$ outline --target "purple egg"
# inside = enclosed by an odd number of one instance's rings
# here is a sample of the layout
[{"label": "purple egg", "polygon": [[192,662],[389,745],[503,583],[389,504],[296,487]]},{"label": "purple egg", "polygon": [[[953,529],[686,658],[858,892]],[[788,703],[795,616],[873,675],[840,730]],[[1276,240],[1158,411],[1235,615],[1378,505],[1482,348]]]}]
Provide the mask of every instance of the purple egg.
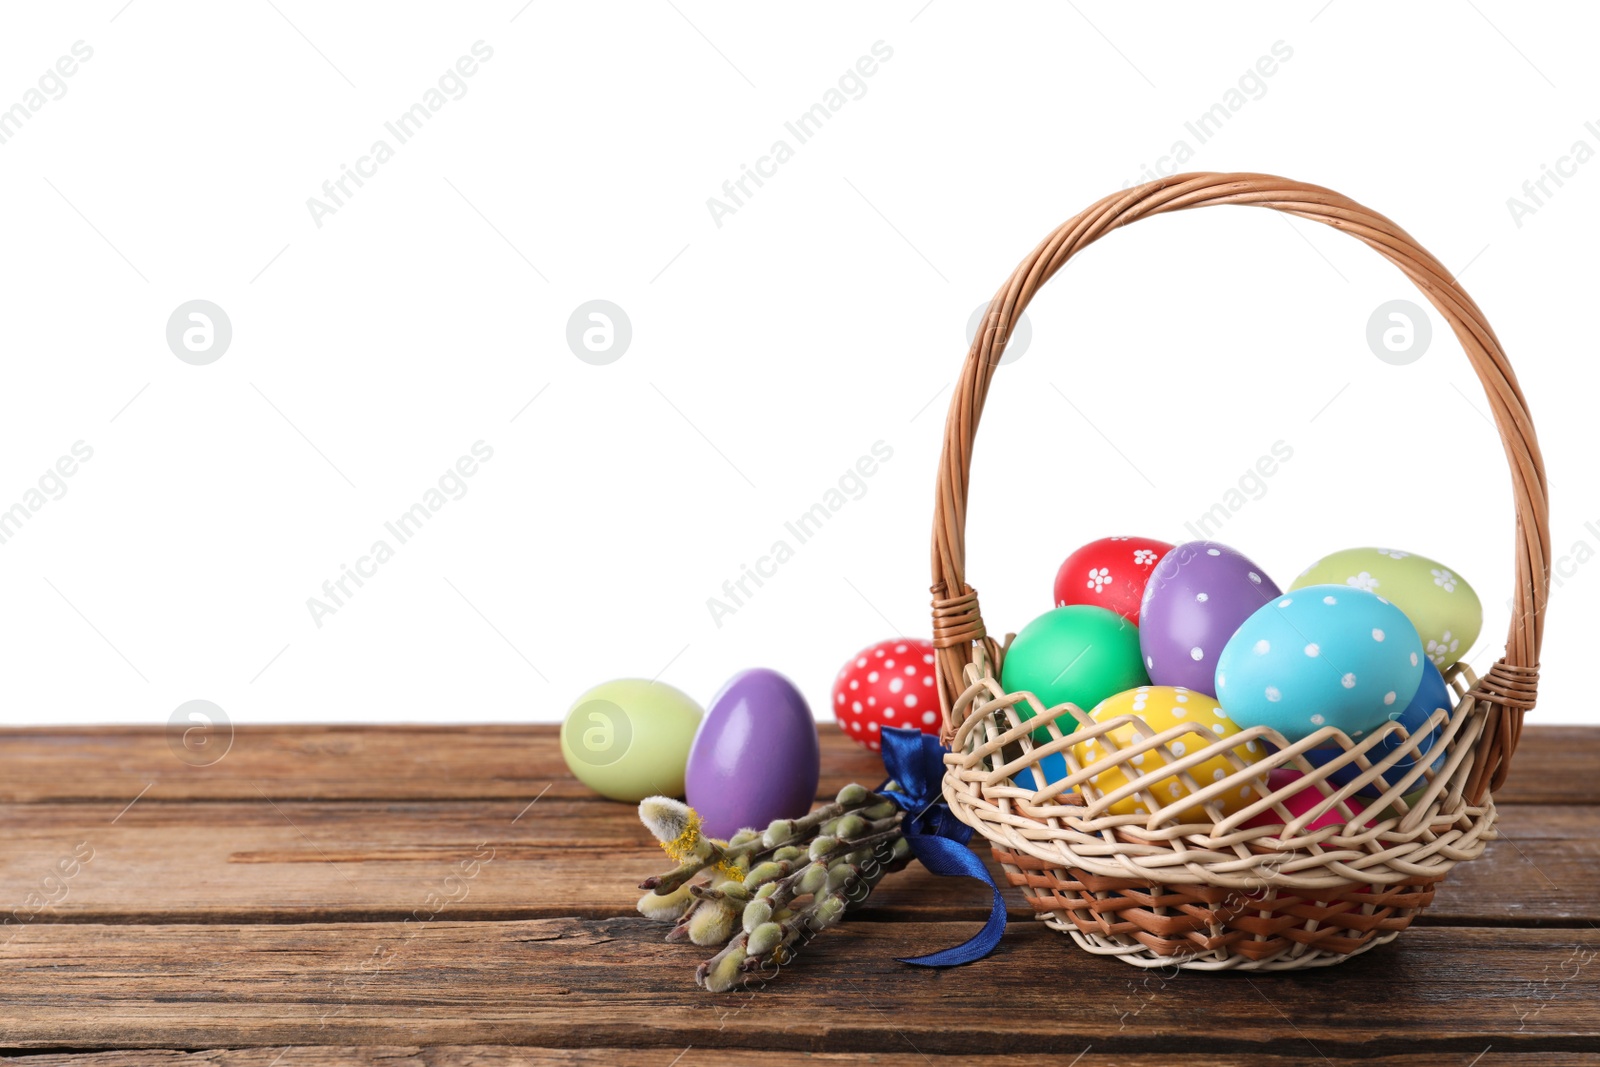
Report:
[{"label": "purple egg", "polygon": [[1216,660],[1231,637],[1256,610],[1282,593],[1260,566],[1232,548],[1212,541],[1193,541],[1176,546],[1161,559],[1148,580],[1141,605],[1139,635],[1147,672],[1155,685],[1183,687],[1215,697]]},{"label": "purple egg", "polygon": [[817,728],[805,698],[787,677],[769,669],[755,668],[736,674],[716,696],[699,727],[689,753],[686,775],[686,800],[702,816],[704,829],[710,836],[726,839],[742,828],[764,829],[774,819],[799,817],[810,811],[821,775]]}]

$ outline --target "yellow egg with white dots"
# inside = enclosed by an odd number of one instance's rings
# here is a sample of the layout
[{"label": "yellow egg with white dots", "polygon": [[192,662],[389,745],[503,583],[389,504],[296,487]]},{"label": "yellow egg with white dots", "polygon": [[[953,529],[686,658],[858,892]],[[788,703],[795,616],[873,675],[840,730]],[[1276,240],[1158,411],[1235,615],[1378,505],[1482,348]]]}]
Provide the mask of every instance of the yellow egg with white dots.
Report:
[{"label": "yellow egg with white dots", "polygon": [[[1132,714],[1138,721],[1126,722],[1097,737],[1074,746],[1075,759],[1085,768],[1111,757],[1114,751],[1138,747],[1147,738],[1183,725],[1191,728],[1160,745],[1138,752],[1099,772],[1085,786],[1086,796],[1108,794],[1136,780],[1241,732],[1214,698],[1182,687],[1144,686],[1109,696],[1094,708],[1090,717],[1101,723]],[[1242,765],[1252,764],[1267,756],[1266,746],[1261,740],[1251,740],[1215,754],[1199,764],[1153,780],[1141,789],[1110,804],[1109,813],[1147,815],[1232,775],[1238,769],[1228,757],[1229,752]],[[1226,816],[1249,805],[1263,796],[1264,776],[1235,786],[1210,801]],[[1204,807],[1198,804],[1177,811],[1177,822],[1211,822]]]}]

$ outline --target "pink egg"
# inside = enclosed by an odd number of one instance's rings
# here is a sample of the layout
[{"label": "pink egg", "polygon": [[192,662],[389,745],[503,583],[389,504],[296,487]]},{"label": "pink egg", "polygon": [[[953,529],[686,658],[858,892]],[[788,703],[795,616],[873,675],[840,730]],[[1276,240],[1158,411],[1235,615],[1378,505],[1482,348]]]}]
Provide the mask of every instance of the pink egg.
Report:
[{"label": "pink egg", "polygon": [[[1289,797],[1282,803],[1295,817],[1306,814],[1337,790],[1324,785],[1305,788]],[[1368,804],[1358,797],[1351,797],[1341,805],[1336,805],[1304,827],[1306,831],[1345,824],[1347,820],[1342,813],[1343,806],[1348,805],[1351,811],[1361,814]],[[1303,777],[1303,771],[1279,767],[1269,773],[1268,780],[1269,789],[1274,792]],[[1269,809],[1245,821],[1242,827],[1285,826],[1274,809]],[[1376,819],[1368,819],[1362,825],[1370,828]]]}]

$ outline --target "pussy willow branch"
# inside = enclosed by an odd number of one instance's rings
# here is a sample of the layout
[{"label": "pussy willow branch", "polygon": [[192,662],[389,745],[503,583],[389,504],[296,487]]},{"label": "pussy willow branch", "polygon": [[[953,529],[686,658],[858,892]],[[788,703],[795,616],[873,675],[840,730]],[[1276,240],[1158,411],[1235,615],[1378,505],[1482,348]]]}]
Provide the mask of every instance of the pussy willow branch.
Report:
[{"label": "pussy willow branch", "polygon": [[[747,984],[758,971],[776,973],[811,937],[842,920],[847,909],[863,902],[883,876],[908,864],[911,850],[902,833],[903,811],[889,798],[854,783],[842,789],[835,800],[799,818],[773,821],[764,831],[743,829],[727,842],[700,836],[698,816],[678,801],[653,797],[640,804],[641,818],[680,864],[675,870],[646,879],[639,887],[650,891],[640,902],[640,911],[650,917],[676,921],[666,939],[726,947],[696,969],[697,984],[716,992]],[[708,871],[707,881],[693,881]]]}]

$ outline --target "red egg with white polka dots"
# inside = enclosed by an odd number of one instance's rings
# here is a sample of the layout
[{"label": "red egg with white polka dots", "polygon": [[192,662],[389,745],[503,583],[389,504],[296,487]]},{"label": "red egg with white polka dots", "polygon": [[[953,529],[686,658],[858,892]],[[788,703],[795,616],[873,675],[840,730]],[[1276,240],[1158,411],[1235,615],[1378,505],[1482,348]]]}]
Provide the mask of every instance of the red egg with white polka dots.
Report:
[{"label": "red egg with white polka dots", "polygon": [[897,638],[883,641],[859,652],[838,672],[833,689],[833,709],[839,726],[851,739],[875,752],[881,750],[880,731],[885,727],[914,728],[937,736],[940,723],[934,649],[930,640]]},{"label": "red egg with white polka dots", "polygon": [[1103,538],[1089,543],[1073,552],[1062,564],[1055,578],[1054,597],[1056,606],[1091,605],[1106,608],[1138,625],[1142,598],[1148,580],[1161,558],[1175,546],[1169,543],[1145,537],[1122,536]]}]

